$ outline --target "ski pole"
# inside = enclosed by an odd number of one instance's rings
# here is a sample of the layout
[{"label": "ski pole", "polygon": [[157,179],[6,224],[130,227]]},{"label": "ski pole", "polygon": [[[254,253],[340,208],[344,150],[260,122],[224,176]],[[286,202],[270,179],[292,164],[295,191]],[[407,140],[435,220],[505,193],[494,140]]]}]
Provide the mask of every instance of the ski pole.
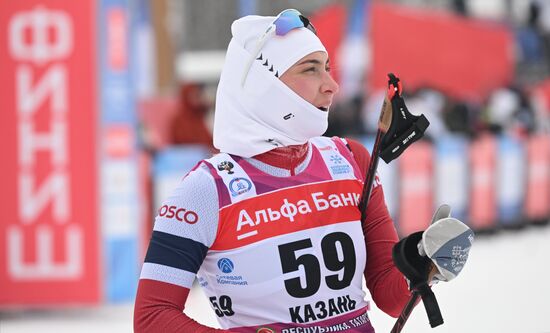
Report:
[{"label": "ski pole", "polygon": [[[388,73],[388,90],[382,106],[378,123],[378,127],[370,159],[362,192],[361,200],[358,206],[361,212],[361,221],[364,225],[367,216],[366,213],[380,156],[387,163],[400,156],[403,151],[414,142],[421,138],[429,124],[424,115],[416,116],[412,115],[408,110],[401,95],[402,91],[402,86],[400,81],[394,74]],[[414,290],[409,300],[393,328],[391,333],[399,333],[403,327],[411,313],[420,295],[418,291]]]},{"label": "ski pole", "polygon": [[372,189],[372,187],[378,165],[379,157],[381,149],[381,142],[385,133],[387,133],[391,125],[392,119],[392,109],[391,100],[395,95],[400,93],[400,83],[393,81],[391,81],[391,76],[388,85],[388,91],[383,103],[378,123],[378,127],[375,140],[370,159],[362,192],[361,200],[358,206],[361,212],[361,222],[365,224],[366,212]]},{"label": "ski pole", "polygon": [[419,292],[415,291],[413,291],[411,296],[409,300],[403,309],[392,329],[390,333],[400,333],[401,331],[408,319],[413,310],[415,305],[418,300],[419,296]]},{"label": "ski pole", "polygon": [[366,218],[366,213],[379,160],[379,156],[387,163],[400,156],[405,149],[423,136],[424,132],[429,125],[428,121],[424,115],[416,116],[412,115],[408,110],[401,95],[402,93],[402,86],[400,80],[394,74],[388,73],[388,90],[382,106],[381,112],[378,123],[378,127],[374,145],[372,151],[359,205],[361,213],[361,220],[363,224]]}]

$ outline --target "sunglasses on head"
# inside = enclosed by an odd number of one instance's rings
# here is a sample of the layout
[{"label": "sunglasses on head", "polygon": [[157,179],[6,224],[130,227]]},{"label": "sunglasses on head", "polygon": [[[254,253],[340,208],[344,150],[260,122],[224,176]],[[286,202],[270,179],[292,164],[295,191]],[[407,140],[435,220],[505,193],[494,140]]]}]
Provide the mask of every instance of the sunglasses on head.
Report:
[{"label": "sunglasses on head", "polygon": [[283,36],[292,30],[304,27],[316,34],[316,30],[309,20],[305,17],[296,9],[288,9],[281,12],[268,27],[264,33],[259,39],[255,48],[245,68],[243,75],[241,84],[244,86],[248,73],[254,61],[255,60],[268,39],[274,35]]}]

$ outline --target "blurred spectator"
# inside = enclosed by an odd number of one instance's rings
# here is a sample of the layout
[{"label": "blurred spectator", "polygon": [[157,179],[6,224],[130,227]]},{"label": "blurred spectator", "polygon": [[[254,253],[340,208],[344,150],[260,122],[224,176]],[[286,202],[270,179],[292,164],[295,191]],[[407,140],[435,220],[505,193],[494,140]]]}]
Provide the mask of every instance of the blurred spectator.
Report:
[{"label": "blurred spectator", "polygon": [[327,130],[324,135],[329,137],[334,136],[347,136],[356,137],[365,133],[362,120],[361,119],[361,111],[363,103],[363,95],[358,94],[349,99],[340,100],[332,106],[329,115],[329,125]]},{"label": "blurred spectator", "polygon": [[527,9],[527,14],[523,24],[516,31],[518,47],[518,76],[520,81],[526,83],[540,80],[543,76],[547,75],[550,64],[547,60],[550,55],[549,51],[545,45],[545,35],[541,18],[543,8],[540,2],[536,1],[531,1]]},{"label": "blurred spectator", "polygon": [[519,107],[519,96],[509,89],[502,88],[493,92],[489,98],[485,111],[485,119],[490,131],[496,134],[502,133],[507,126],[512,122],[515,112]]},{"label": "blurred spectator", "polygon": [[458,14],[465,16],[468,16],[467,6],[466,5],[465,0],[453,0],[452,3],[452,7],[454,11]]},{"label": "blurred spectator", "polygon": [[521,137],[524,137],[535,130],[535,114],[533,108],[531,107],[529,99],[522,89],[514,87],[502,88],[493,92],[488,101],[486,110],[487,122],[490,130],[496,134],[504,133]]},{"label": "blurred spectator", "polygon": [[510,88],[516,92],[519,98],[519,106],[515,114],[514,129],[516,133],[521,135],[524,137],[535,132],[536,128],[536,116],[534,108],[532,105],[530,97],[522,86],[515,87]]},{"label": "blurred spectator", "polygon": [[470,137],[474,136],[480,128],[479,123],[480,123],[479,118],[480,115],[479,108],[476,104],[457,100],[449,100],[445,106],[443,114],[443,120],[449,132],[466,135]]},{"label": "blurred spectator", "polygon": [[212,104],[206,97],[203,85],[196,83],[184,83],[181,87],[180,92],[180,96],[178,108],[170,124],[170,134],[169,142],[172,144],[187,144],[194,143],[212,146],[212,135],[205,123],[205,118]]},{"label": "blurred spectator", "polygon": [[375,135],[378,129],[378,121],[385,96],[385,90],[379,89],[370,94],[366,100],[363,106],[362,113],[362,117],[363,127],[366,133],[371,135]]},{"label": "blurred spectator", "polygon": [[530,88],[530,101],[534,111],[535,119],[536,131],[546,133],[550,133],[550,79],[548,79],[535,85]]},{"label": "blurred spectator", "polygon": [[448,133],[448,130],[446,126],[442,115],[446,100],[444,95],[440,92],[434,89],[425,87],[427,88],[422,88],[417,91],[410,97],[406,100],[407,106],[410,112],[415,115],[424,114],[429,121],[431,123],[426,132],[426,138],[436,139]]},{"label": "blurred spectator", "polygon": [[524,28],[519,30],[520,38],[520,43],[522,48],[524,61],[533,62],[542,60],[543,54],[543,45],[538,23],[540,15],[540,8],[537,2],[531,2],[528,11],[527,21]]},{"label": "blurred spectator", "polygon": [[546,65],[548,70],[547,75],[550,71],[550,1],[546,0],[539,0],[539,6],[540,10],[539,19],[539,28],[542,35],[543,44],[545,52],[546,58]]}]

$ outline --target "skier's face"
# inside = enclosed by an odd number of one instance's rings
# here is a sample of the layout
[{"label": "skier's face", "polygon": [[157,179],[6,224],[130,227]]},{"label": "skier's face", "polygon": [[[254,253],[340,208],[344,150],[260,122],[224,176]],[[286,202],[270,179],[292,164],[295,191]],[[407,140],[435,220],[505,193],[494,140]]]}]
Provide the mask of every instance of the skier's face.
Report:
[{"label": "skier's face", "polygon": [[329,60],[327,54],[321,51],[316,51],[304,57],[298,61],[285,72],[279,79],[293,90],[297,94],[310,103],[321,110],[327,111],[331,104],[334,96],[339,89],[338,85],[330,75]]}]

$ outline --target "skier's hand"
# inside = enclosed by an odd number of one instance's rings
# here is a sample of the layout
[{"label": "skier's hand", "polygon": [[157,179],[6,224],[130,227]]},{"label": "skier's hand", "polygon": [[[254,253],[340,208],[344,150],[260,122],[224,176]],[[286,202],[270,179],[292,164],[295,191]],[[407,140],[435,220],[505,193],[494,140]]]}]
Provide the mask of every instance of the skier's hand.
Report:
[{"label": "skier's hand", "polygon": [[441,205],[434,215],[430,226],[424,231],[414,233],[406,237],[396,244],[393,249],[393,258],[397,267],[405,276],[409,282],[411,290],[417,289],[421,285],[434,283],[438,281],[449,281],[458,275],[466,263],[474,236],[473,231],[463,223],[456,219],[450,217],[450,207],[446,205]]}]

